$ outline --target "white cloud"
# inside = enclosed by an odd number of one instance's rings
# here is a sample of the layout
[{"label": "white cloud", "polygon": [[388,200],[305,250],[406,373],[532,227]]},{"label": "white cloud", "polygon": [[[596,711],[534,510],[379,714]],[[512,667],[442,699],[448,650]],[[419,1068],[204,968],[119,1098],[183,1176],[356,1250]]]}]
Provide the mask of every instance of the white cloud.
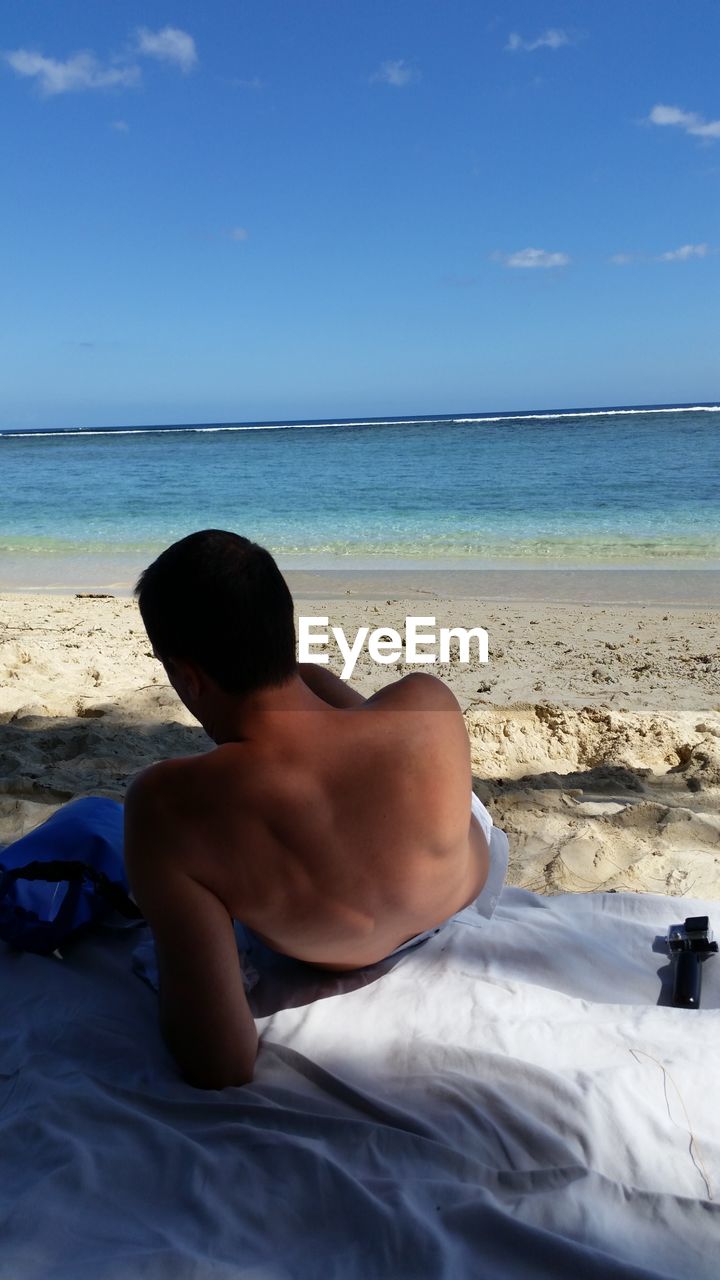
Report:
[{"label": "white cloud", "polygon": [[91,52],[81,51],[63,61],[50,58],[31,50],[19,49],[4,55],[6,61],[18,75],[35,79],[42,93],[47,96],[76,91],[107,89],[117,87],[131,87],[137,84],[140,78],[140,69],[136,66],[104,66]]},{"label": "white cloud", "polygon": [[498,253],[493,255],[493,259],[502,261],[508,268],[548,268],[561,267],[569,264],[571,258],[564,252],[549,252],[541,249],[527,248],[510,254],[504,254]]},{"label": "white cloud", "polygon": [[534,40],[525,40],[516,32],[510,34],[505,50],[511,52],[531,52],[541,48],[555,49],[572,44],[573,40],[568,32],[562,29],[550,28]]},{"label": "white cloud", "polygon": [[404,87],[418,78],[418,73],[408,66],[404,58],[395,60],[388,60],[382,63],[380,69],[370,78],[374,82],[382,82],[394,87]]},{"label": "white cloud", "polygon": [[249,233],[247,229],[241,226],[236,226],[229,230],[228,234],[231,239],[238,242],[246,241],[249,237]]},{"label": "white cloud", "polygon": [[[37,51],[21,48],[0,56],[19,75],[35,80],[45,97],[71,92],[133,87],[139,83],[142,71],[136,64],[120,59],[104,64],[92,51],[82,50],[63,60],[47,57]],[[184,31],[168,26],[156,32],[141,27],[136,34],[136,53],[170,62],[187,72],[198,62],[194,39]]]},{"label": "white cloud", "polygon": [[652,109],[649,116],[649,121],[659,125],[681,125],[688,128],[698,121],[697,115],[678,108],[657,103]]},{"label": "white cloud", "polygon": [[686,244],[674,250],[665,252],[659,255],[659,260],[668,262],[675,261],[685,261],[694,257],[704,258],[709,254],[710,250],[709,246],[705,243],[699,244]]},{"label": "white cloud", "polygon": [[111,122],[111,128],[116,131],[121,133],[125,133],[129,132],[129,124],[124,120],[120,119]]},{"label": "white cloud", "polygon": [[140,54],[173,63],[185,72],[190,71],[197,61],[197,53],[194,38],[187,33],[179,29],[168,26],[154,33],[145,27],[140,27],[137,32],[137,50]]},{"label": "white cloud", "polygon": [[681,262],[696,258],[703,258],[719,252],[706,243],[692,244],[688,243],[676,249],[653,255],[635,252],[631,253],[622,252],[614,254],[607,259],[609,263],[618,266],[624,266],[632,263],[669,262]]},{"label": "white cloud", "polygon": [[648,118],[648,122],[661,126],[674,126],[682,128],[685,132],[691,135],[706,138],[720,138],[720,120],[706,121],[703,116],[695,112],[689,112],[677,107],[657,103],[652,109]]}]

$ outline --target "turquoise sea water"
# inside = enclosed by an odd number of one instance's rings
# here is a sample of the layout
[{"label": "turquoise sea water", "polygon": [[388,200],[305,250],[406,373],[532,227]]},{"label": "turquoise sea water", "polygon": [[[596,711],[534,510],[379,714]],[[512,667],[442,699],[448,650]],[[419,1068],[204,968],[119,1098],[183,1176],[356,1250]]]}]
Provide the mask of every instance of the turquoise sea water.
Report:
[{"label": "turquoise sea water", "polygon": [[52,565],[93,556],[141,564],[169,542],[200,527],[229,527],[269,545],[284,566],[463,564],[467,566],[649,567],[720,566],[720,406],[694,406],[321,424],[245,424],[50,432],[0,432],[0,587],[8,576],[17,584],[24,565],[41,563],[52,578]]}]

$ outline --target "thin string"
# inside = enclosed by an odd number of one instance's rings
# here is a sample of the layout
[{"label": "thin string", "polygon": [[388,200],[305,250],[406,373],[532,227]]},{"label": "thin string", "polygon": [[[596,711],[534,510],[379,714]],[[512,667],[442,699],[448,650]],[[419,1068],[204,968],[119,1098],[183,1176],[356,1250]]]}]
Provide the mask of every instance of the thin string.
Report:
[{"label": "thin string", "polygon": [[[660,1066],[664,1077],[663,1081],[665,1100],[669,1118],[679,1127],[672,1115],[667,1093],[667,1080],[670,1080],[675,1089],[684,1113],[688,1132],[690,1136],[689,1153],[693,1163],[703,1179],[707,1192],[708,1198],[711,1202],[714,1198],[706,1168],[700,1153],[698,1141],[693,1131],[680,1089],[670,1073],[661,1061],[645,1050],[629,1048],[629,1052],[637,1059],[636,1054],[640,1053],[649,1058]],[[696,1159],[695,1150],[698,1154]]]}]

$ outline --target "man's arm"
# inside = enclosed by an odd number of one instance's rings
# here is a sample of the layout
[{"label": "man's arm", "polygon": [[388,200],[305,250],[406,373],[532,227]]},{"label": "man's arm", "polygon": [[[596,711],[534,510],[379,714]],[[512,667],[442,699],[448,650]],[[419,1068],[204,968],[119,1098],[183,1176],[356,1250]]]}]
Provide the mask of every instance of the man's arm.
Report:
[{"label": "man's arm", "polygon": [[366,699],[357,691],[353,689],[325,666],[315,663],[297,663],[297,671],[308,688],[329,705],[340,708],[350,707],[364,703]]},{"label": "man's arm", "polygon": [[125,863],[132,892],[154,935],[159,972],[161,1032],[186,1081],[196,1087],[217,1089],[251,1082],[258,1045],[257,1030],[246,999],[232,920],[226,908],[213,893],[187,875],[177,864],[178,849],[170,848],[172,823],[168,824],[151,772],[138,778],[128,791],[125,808]]}]

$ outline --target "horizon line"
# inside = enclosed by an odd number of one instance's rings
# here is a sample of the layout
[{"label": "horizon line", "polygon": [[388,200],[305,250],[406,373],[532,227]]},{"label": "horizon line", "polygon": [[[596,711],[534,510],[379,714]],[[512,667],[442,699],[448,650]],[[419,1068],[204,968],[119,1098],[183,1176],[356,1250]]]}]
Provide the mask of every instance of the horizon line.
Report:
[{"label": "horizon line", "polygon": [[550,409],[461,412],[452,413],[339,418],[248,420],[209,422],[148,423],[134,426],[120,424],[105,426],[35,427],[0,427],[0,438],[12,438],[33,435],[135,434],[168,431],[225,431],[376,426],[417,424],[437,422],[462,424],[530,419],[538,420],[559,418],[642,414],[656,412],[685,412],[720,411],[720,401],[624,405],[590,406]]}]

